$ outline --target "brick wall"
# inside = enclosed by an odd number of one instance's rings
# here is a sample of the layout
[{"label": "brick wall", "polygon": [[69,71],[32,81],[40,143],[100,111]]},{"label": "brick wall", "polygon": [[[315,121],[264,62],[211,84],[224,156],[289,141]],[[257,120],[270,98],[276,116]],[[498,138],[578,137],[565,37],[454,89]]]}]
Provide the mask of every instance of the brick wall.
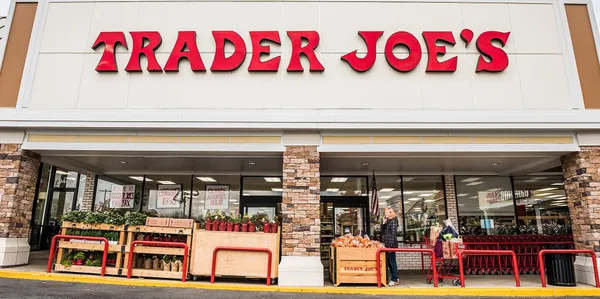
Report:
[{"label": "brick wall", "polygon": [[86,178],[85,182],[83,199],[81,209],[83,211],[91,211],[92,209],[93,198],[95,189],[95,181],[96,175],[94,174],[86,174]]},{"label": "brick wall", "polygon": [[[421,253],[397,253],[396,258],[399,271],[400,270],[420,270],[422,266],[421,263]],[[420,245],[416,244],[409,244],[401,243],[397,246],[400,248],[420,248]],[[426,271],[430,262],[430,257],[424,257],[425,269]]]},{"label": "brick wall", "polygon": [[569,211],[572,221],[573,234],[575,245],[577,249],[590,249],[600,253],[600,147],[581,147],[580,151],[566,155],[561,158]]},{"label": "brick wall", "polygon": [[40,156],[35,153],[21,150],[20,145],[14,144],[1,144],[0,150],[0,238],[28,238],[30,230],[29,226],[31,218],[40,161]]},{"label": "brick wall", "polygon": [[316,146],[288,146],[284,152],[283,161],[283,184],[282,207],[282,256],[320,256],[320,173],[319,169],[320,165],[319,154]]},{"label": "brick wall", "polygon": [[455,185],[454,176],[450,175],[444,176],[445,190],[447,210],[448,216],[447,214],[447,219],[451,219],[452,222],[455,228],[458,228],[458,207],[457,202]]}]

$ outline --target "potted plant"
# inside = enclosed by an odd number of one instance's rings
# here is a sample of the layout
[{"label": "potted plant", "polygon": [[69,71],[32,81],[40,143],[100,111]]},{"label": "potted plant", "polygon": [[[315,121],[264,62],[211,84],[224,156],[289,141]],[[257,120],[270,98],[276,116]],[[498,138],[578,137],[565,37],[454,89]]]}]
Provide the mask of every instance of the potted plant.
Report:
[{"label": "potted plant", "polygon": [[267,216],[263,217],[262,217],[261,221],[263,225],[263,232],[266,233],[270,233],[271,228],[271,224]]},{"label": "potted plant", "polygon": [[164,271],[167,272],[171,271],[171,257],[168,255],[164,255],[161,261],[161,262]]},{"label": "potted plant", "polygon": [[257,217],[256,216],[252,216],[248,223],[248,232],[256,232],[257,221]]},{"label": "potted plant", "polygon": [[233,232],[234,228],[234,218],[230,218],[227,223],[227,231],[229,232]]},{"label": "potted plant", "polygon": [[271,220],[271,233],[277,233],[278,231],[279,224],[279,220],[277,216],[273,216],[275,217]]},{"label": "potted plant", "polygon": [[227,217],[224,215],[220,215],[219,230],[222,231],[226,231],[227,229]]},{"label": "potted plant", "polygon": [[83,265],[84,262],[83,261],[86,257],[84,252],[77,252],[73,257],[73,264],[76,265],[80,266]]},{"label": "potted plant", "polygon": [[212,231],[218,231],[220,226],[221,215],[218,213],[217,213],[213,215],[213,221],[211,225],[212,225]]},{"label": "potted plant", "polygon": [[207,212],[206,216],[204,222],[205,220],[205,230],[210,231],[212,230],[212,214],[209,212]]},{"label": "potted plant", "polygon": [[248,224],[250,223],[250,219],[246,213],[242,218],[241,223],[241,231],[244,232],[248,232]]},{"label": "potted plant", "polygon": [[235,232],[240,232],[241,228],[241,219],[238,217],[237,217],[233,219],[233,223],[234,227],[233,230]]}]

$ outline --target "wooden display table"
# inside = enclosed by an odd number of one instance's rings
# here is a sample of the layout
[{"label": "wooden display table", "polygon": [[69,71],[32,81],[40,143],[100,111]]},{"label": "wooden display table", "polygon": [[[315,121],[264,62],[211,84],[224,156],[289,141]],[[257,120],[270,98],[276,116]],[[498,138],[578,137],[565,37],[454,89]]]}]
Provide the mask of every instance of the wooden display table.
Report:
[{"label": "wooden display table", "polygon": [[[272,254],[271,278],[278,277],[279,252],[280,244],[280,233],[271,233],[255,232],[251,233],[239,232],[206,231],[197,225],[194,231],[190,274],[196,276],[210,276],[211,272],[213,252],[216,246],[228,246],[258,248],[267,248],[271,250]],[[234,276],[250,278],[266,278],[267,258],[267,254],[263,252],[255,252],[221,251],[217,254],[216,276]]]},{"label": "wooden display table", "polygon": [[[338,286],[342,283],[365,284],[377,284],[376,257],[377,248],[355,248],[331,247],[330,268],[330,278],[335,286]],[[381,253],[381,280],[385,286],[387,282],[386,277],[386,262],[385,253]]]}]

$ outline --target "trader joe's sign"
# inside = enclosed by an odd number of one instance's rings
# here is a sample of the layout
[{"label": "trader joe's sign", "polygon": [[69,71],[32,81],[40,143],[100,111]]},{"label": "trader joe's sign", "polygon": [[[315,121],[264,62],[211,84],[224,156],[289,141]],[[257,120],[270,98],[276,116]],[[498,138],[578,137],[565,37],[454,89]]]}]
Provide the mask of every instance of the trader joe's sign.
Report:
[{"label": "trader joe's sign", "polygon": [[157,203],[156,207],[164,209],[167,208],[178,208],[181,206],[182,198],[181,185],[158,185],[158,194]]},{"label": "trader joe's sign", "polygon": [[205,210],[223,210],[229,208],[229,185],[207,185],[206,187]]},{"label": "trader joe's sign", "polygon": [[117,209],[132,209],[134,206],[135,189],[135,185],[115,185],[117,184],[111,186],[110,207]]}]

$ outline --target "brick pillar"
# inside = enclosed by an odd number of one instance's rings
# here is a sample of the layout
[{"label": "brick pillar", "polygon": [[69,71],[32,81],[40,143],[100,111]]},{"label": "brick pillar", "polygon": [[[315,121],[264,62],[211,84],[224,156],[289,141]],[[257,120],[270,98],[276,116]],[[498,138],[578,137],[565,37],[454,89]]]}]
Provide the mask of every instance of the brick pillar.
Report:
[{"label": "brick pillar", "polygon": [[453,226],[457,229],[459,228],[458,215],[458,208],[455,185],[454,176],[452,175],[446,175],[444,177],[446,204],[447,213],[446,218],[452,220]]},{"label": "brick pillar", "polygon": [[40,156],[35,153],[21,150],[20,145],[16,144],[2,144],[0,147],[0,206],[0,267],[20,265],[28,263],[29,253],[30,248],[28,242],[28,238],[30,231],[30,223],[40,162]]},{"label": "brick pillar", "polygon": [[[572,222],[573,237],[576,249],[591,249],[598,253],[600,252],[600,147],[582,147],[579,152],[568,154],[561,158],[564,178],[564,185],[567,195],[567,201]],[[593,284],[593,272],[591,264],[590,257],[578,256],[576,262],[576,269],[579,268],[576,273],[577,281],[582,283]]]},{"label": "brick pillar", "polygon": [[287,146],[283,156],[283,182],[282,213],[282,259],[279,272],[279,285],[294,286],[323,286],[323,267],[320,260],[320,166],[319,154],[316,146]]},{"label": "brick pillar", "polygon": [[86,178],[85,182],[83,198],[82,202],[81,211],[92,211],[93,207],[92,208],[94,192],[96,187],[95,185],[95,181],[96,175],[94,174],[86,174]]}]

